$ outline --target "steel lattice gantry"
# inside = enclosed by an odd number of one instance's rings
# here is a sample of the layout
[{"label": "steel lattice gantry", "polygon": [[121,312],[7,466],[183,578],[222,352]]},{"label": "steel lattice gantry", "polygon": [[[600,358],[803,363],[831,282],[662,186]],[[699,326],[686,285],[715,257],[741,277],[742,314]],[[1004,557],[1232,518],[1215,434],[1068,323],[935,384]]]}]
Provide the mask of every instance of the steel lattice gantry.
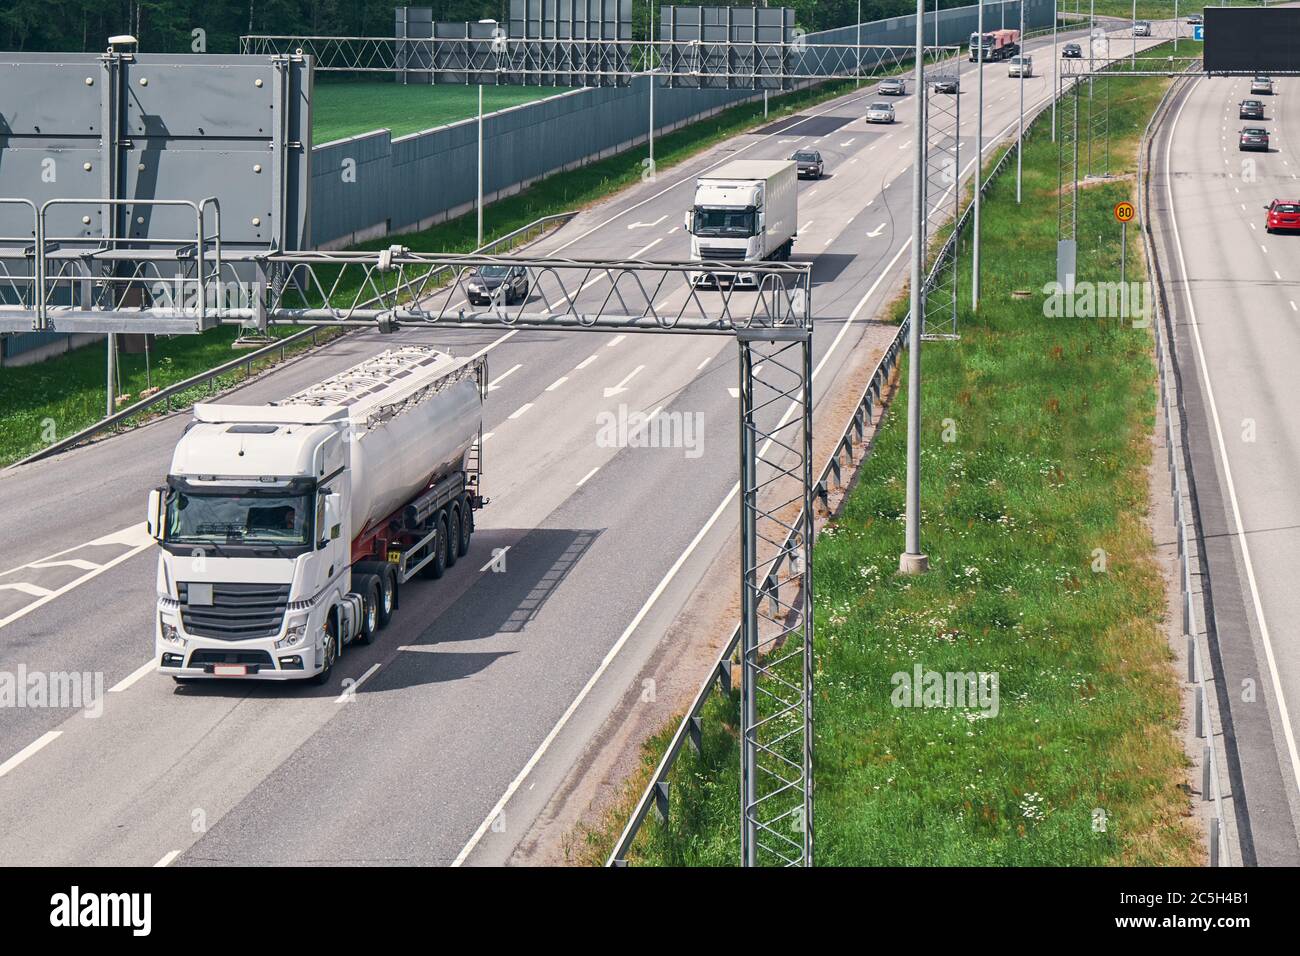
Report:
[{"label": "steel lattice gantry", "polygon": [[[141,250],[129,291],[110,285],[84,289],[84,296],[46,296],[41,259],[30,276],[15,280],[18,305],[0,306],[0,323],[62,329],[67,318],[94,315],[99,327],[151,331],[236,324],[263,330],[277,323],[386,329],[442,327],[731,335],[739,351],[742,652],[743,674],[743,860],[751,864],[806,865],[811,862],[813,617],[812,612],[812,355],[811,264],[617,261],[418,254],[397,246],[378,252],[320,252],[269,254],[222,261],[197,224],[196,268],[180,285],[158,280],[148,252]],[[531,293],[526,303],[471,306],[466,289],[474,270],[489,264],[525,269]],[[250,270],[259,276],[250,293],[231,298],[224,291]],[[176,264],[173,252],[152,252],[164,271]]]}]

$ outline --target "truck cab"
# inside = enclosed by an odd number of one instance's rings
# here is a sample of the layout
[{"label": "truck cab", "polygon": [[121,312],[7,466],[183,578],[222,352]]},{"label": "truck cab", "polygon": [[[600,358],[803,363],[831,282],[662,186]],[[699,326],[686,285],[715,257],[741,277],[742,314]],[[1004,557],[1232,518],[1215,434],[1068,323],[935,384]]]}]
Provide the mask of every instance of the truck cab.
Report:
[{"label": "truck cab", "polygon": [[[734,160],[697,180],[693,206],[685,212],[685,229],[691,236],[691,257],[698,261],[752,262],[789,259],[797,229],[798,174],[796,161]],[[696,285],[713,285],[728,280],[742,286],[756,284],[754,276],[747,273],[716,273],[702,272],[691,276]]]}]

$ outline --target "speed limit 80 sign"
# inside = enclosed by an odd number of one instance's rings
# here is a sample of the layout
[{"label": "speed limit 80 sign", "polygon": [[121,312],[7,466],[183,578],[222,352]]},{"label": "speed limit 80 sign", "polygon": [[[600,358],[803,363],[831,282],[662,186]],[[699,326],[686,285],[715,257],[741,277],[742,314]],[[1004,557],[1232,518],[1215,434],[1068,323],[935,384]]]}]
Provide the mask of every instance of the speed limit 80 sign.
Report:
[{"label": "speed limit 80 sign", "polygon": [[1114,208],[1114,215],[1117,221],[1121,223],[1127,223],[1133,220],[1135,216],[1135,207],[1131,202],[1123,201],[1116,204]]}]

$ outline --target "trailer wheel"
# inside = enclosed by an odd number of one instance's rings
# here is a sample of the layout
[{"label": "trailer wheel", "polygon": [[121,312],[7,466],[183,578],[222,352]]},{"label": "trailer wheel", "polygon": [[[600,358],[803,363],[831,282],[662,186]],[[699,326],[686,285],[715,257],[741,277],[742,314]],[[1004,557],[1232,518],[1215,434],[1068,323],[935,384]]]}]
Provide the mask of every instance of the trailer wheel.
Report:
[{"label": "trailer wheel", "polygon": [[381,597],[381,587],[379,582],[374,576],[367,576],[362,591],[363,603],[362,618],[355,641],[363,645],[372,644],[376,638],[379,627],[379,612]]},{"label": "trailer wheel", "polygon": [[435,520],[437,532],[435,539],[429,546],[434,558],[423,567],[422,573],[425,577],[436,580],[442,577],[447,567],[447,521],[446,510],[439,512]]},{"label": "trailer wheel", "polygon": [[468,553],[473,527],[473,512],[466,499],[462,498],[460,530],[460,537],[457,543],[458,555],[463,556]]},{"label": "trailer wheel", "polygon": [[379,575],[380,597],[378,608],[378,623],[380,628],[385,628],[391,620],[396,604],[396,582],[394,574],[391,570]]},{"label": "trailer wheel", "polygon": [[453,567],[460,553],[459,546],[462,525],[461,510],[458,504],[453,504],[449,510],[449,520],[448,535],[446,543],[447,557],[446,563],[448,567]]}]

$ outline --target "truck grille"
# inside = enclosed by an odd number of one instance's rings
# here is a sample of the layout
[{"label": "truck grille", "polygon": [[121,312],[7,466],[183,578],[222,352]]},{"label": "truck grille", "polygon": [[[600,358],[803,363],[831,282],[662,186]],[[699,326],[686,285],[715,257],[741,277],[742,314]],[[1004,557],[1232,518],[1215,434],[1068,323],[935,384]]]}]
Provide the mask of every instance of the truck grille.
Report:
[{"label": "truck grille", "polygon": [[289,584],[213,584],[213,604],[209,605],[189,605],[189,584],[181,581],[178,585],[182,622],[185,630],[193,635],[231,641],[270,637],[279,633],[285,614],[290,590]]},{"label": "truck grille", "polygon": [[701,246],[699,250],[700,259],[706,261],[721,261],[734,260],[743,261],[745,257],[745,249],[707,247]]}]

